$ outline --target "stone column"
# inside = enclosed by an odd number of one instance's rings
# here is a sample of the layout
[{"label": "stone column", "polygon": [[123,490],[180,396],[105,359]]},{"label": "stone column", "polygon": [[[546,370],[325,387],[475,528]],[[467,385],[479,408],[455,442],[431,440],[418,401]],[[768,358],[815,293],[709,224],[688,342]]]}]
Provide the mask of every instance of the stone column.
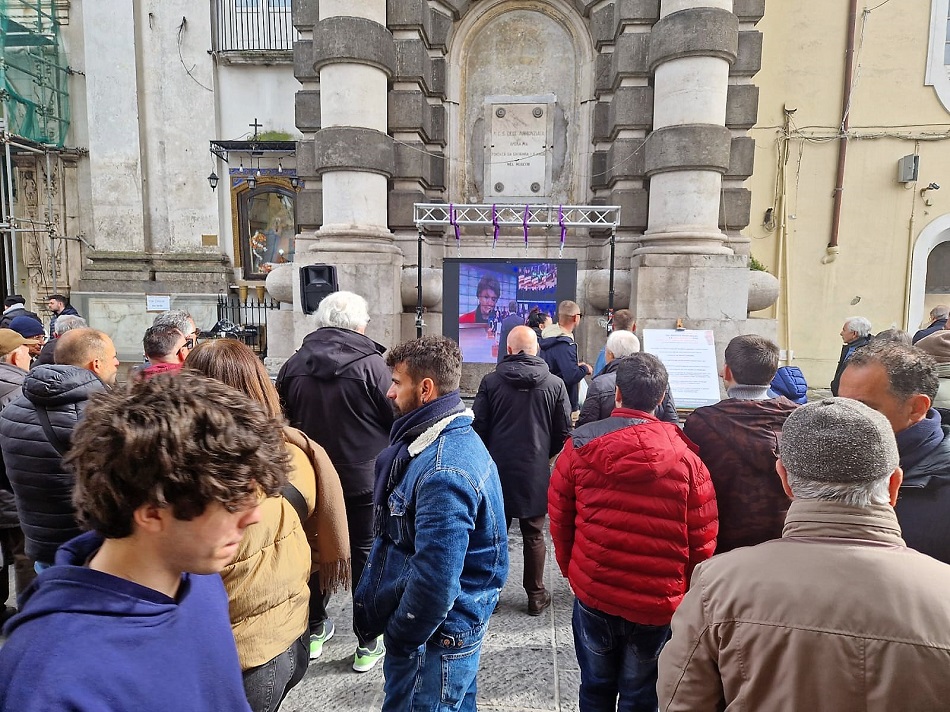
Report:
[{"label": "stone column", "polygon": [[[90,179],[87,209],[92,218],[85,228],[94,238],[97,249],[106,251],[119,250],[145,251],[145,212],[143,206],[143,173],[139,116],[134,10],[132,4],[118,0],[101,0],[83,5],[82,19],[85,38],[100,36],[94,47],[88,44],[84,57]],[[108,33],[100,32],[103,27],[111,28]]]},{"label": "stone column", "polygon": [[[389,345],[399,340],[398,317],[401,312],[400,279],[402,256],[388,227],[388,183],[394,172],[393,142],[387,131],[388,84],[396,66],[395,43],[392,33],[386,27],[386,0],[319,0],[319,20],[313,27],[312,55],[314,71],[319,73],[320,101],[320,128],[314,135],[311,146],[314,171],[322,180],[322,222],[319,230],[299,237],[295,264],[328,263],[336,266],[340,288],[355,291],[368,299],[373,317],[367,335]],[[297,342],[313,327],[308,320],[298,321]],[[295,292],[299,298],[299,285],[295,282]]]},{"label": "stone column", "polygon": [[635,254],[656,253],[731,254],[732,250],[722,244],[727,238],[718,228],[722,176],[729,168],[731,134],[725,125],[729,70],[736,57],[738,45],[738,19],[732,12],[732,0],[662,0],[659,20],[653,30],[650,46],[650,67],[654,75],[654,129],[645,146],[645,169],[650,178],[649,225]]},{"label": "stone column", "polygon": [[680,318],[687,329],[712,329],[720,357],[728,341],[737,334],[755,332],[774,338],[775,322],[747,319],[748,273],[745,256],[734,254],[719,224],[723,176],[730,168],[732,134],[726,123],[730,68],[738,53],[739,23],[731,0],[661,0],[660,17],[651,34],[649,62],[654,79],[654,105],[653,128],[644,149],[645,174],[649,177],[649,224],[632,259],[632,298],[641,328],[672,328]]}]

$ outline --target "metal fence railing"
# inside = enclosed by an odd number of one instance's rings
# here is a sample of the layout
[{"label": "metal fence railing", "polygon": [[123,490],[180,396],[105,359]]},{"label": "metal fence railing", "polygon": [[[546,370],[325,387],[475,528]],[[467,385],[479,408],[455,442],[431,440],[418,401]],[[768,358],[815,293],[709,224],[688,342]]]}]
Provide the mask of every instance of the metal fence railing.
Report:
[{"label": "metal fence railing", "polygon": [[269,312],[279,308],[279,301],[257,298],[240,293],[219,294],[217,300],[217,322],[211,330],[199,332],[200,338],[234,338],[244,343],[262,358],[267,356],[267,316]]},{"label": "metal fence railing", "polygon": [[213,47],[218,52],[239,51],[292,51],[294,40],[298,38],[291,19],[291,0],[212,0],[213,24]]}]

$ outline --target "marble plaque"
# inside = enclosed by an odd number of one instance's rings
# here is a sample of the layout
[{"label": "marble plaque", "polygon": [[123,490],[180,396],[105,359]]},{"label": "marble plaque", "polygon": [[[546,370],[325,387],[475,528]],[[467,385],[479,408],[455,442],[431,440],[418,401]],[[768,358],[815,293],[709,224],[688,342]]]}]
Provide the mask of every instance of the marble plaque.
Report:
[{"label": "marble plaque", "polygon": [[549,194],[551,177],[550,144],[551,119],[553,105],[548,103],[523,102],[487,103],[489,132],[487,149],[485,153],[485,196],[490,199],[512,201],[517,200],[536,201]]}]

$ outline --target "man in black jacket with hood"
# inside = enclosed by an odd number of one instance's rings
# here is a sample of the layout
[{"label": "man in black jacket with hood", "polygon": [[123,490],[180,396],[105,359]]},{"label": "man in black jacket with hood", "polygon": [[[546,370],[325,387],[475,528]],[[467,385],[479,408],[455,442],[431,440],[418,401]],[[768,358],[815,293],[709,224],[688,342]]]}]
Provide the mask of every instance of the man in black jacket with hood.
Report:
[{"label": "man in black jacket with hood", "polygon": [[538,342],[534,331],[526,326],[515,326],[507,338],[507,354],[495,371],[483,378],[473,405],[475,415],[473,427],[482,439],[498,468],[505,504],[506,529],[514,518],[519,519],[524,545],[524,587],[528,597],[528,614],[539,616],[551,603],[551,595],[545,588],[543,579],[545,558],[544,527],[550,471],[549,460],[561,450],[571,428],[570,403],[564,381],[551,374],[544,360],[538,357]]},{"label": "man in black jacket with hood", "polygon": [[37,366],[25,376],[21,394],[4,408],[0,417],[0,448],[7,475],[12,486],[25,540],[25,554],[36,563],[38,570],[52,565],[57,548],[80,533],[73,502],[74,476],[63,463],[63,456],[69,448],[72,432],[81,418],[90,397],[114,386],[119,363],[113,341],[103,332],[87,328],[69,331],[58,340],[55,352],[57,364]]},{"label": "man in black jacket with hood", "polygon": [[[300,348],[280,370],[276,384],[289,421],[325,448],[340,477],[343,490],[350,538],[353,591],[359,580],[373,542],[373,502],[374,468],[376,457],[388,444],[395,413],[387,396],[392,375],[382,356],[385,348],[364,335],[370,319],[366,299],[354,293],[340,290],[321,300],[315,318],[320,328],[306,336]],[[310,658],[316,660],[322,653],[323,644],[334,635],[334,625],[325,612],[329,597],[318,590],[318,577],[311,577],[310,627],[311,631]],[[359,640],[353,668],[360,673],[371,669],[382,657],[382,638],[375,640]]]}]

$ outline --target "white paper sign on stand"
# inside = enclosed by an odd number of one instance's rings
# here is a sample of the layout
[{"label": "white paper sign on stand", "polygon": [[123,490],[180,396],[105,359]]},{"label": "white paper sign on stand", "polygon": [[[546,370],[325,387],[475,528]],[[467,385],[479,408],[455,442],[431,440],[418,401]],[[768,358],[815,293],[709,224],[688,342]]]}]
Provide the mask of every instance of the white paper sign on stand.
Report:
[{"label": "white paper sign on stand", "polygon": [[672,396],[678,408],[695,408],[720,402],[720,391],[713,330],[646,329],[643,331],[644,351],[655,355],[662,361],[668,372]]}]

